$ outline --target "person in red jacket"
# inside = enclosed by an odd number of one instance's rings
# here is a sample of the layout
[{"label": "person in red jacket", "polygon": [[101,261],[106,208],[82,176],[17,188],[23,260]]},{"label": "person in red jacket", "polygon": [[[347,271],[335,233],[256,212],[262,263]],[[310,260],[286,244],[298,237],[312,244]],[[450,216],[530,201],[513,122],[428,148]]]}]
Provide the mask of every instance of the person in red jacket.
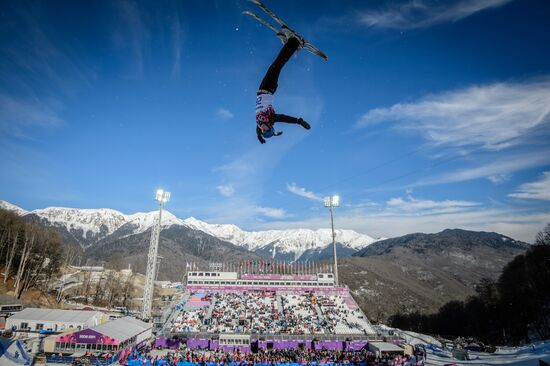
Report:
[{"label": "person in red jacket", "polygon": [[264,144],[266,138],[270,138],[274,136],[280,136],[283,132],[276,132],[273,127],[276,122],[280,122],[292,124],[298,124],[308,130],[311,128],[309,124],[301,118],[276,113],[273,107],[273,96],[277,89],[278,85],[278,79],[281,71],[284,66],[301,45],[301,41],[292,33],[288,31],[279,35],[282,40],[287,39],[276,58],[270,66],[261,83],[256,98],[256,132],[259,143]]}]

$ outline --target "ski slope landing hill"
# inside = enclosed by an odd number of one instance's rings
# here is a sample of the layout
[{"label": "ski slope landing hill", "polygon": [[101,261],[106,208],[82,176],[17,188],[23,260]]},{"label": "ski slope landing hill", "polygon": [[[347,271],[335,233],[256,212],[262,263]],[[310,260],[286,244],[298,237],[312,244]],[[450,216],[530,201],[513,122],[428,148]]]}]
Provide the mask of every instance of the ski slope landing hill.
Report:
[{"label": "ski slope landing hill", "polygon": [[469,351],[469,361],[460,361],[453,358],[449,350],[442,348],[441,343],[434,338],[430,336],[408,331],[402,331],[395,329],[398,334],[410,344],[425,344],[428,355],[425,365],[436,365],[440,366],[447,365],[491,365],[538,366],[540,360],[550,363],[550,341],[536,343],[520,347],[497,347],[496,352],[490,353]]}]

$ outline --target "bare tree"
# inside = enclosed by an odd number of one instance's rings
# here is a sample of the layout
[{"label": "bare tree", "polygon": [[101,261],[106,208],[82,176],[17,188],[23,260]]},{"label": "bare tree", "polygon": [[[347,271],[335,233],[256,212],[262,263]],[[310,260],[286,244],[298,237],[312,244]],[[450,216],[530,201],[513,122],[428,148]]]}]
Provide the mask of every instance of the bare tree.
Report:
[{"label": "bare tree", "polygon": [[538,233],[536,237],[535,244],[540,245],[550,245],[550,223],[546,225],[546,226],[543,230]]},{"label": "bare tree", "polygon": [[103,277],[100,277],[95,287],[94,298],[93,296],[92,304],[97,306],[101,305],[102,302],[105,294],[104,291]]},{"label": "bare tree", "polygon": [[21,283],[22,278],[25,273],[25,268],[29,259],[30,254],[33,250],[36,241],[37,229],[34,224],[27,224],[25,227],[24,242],[19,263],[18,269],[15,280],[14,286],[16,295],[19,294],[19,290]]},{"label": "bare tree", "polygon": [[91,286],[92,288],[91,279],[91,272],[85,272],[84,275],[84,279],[83,294],[85,298],[85,304],[88,304],[90,293],[91,295]]},{"label": "bare tree", "polygon": [[128,302],[131,298],[132,292],[133,292],[135,288],[134,284],[135,274],[131,274],[131,275],[127,277],[126,281],[124,283],[124,288],[122,294],[122,299],[121,304],[122,306],[127,308],[128,306]]},{"label": "bare tree", "polygon": [[51,230],[46,230],[43,235],[40,236],[41,240],[38,247],[31,259],[25,278],[24,284],[20,291],[27,291],[31,286],[35,286],[40,278],[42,278],[40,288],[48,290],[50,287],[50,283],[52,278],[57,276],[62,263],[61,250],[62,252],[62,242],[58,233]]},{"label": "bare tree", "polygon": [[4,274],[4,278],[3,282],[6,283],[10,273],[12,264],[17,250],[17,246],[20,233],[20,228],[18,224],[14,224],[10,229],[10,233],[8,233],[8,238],[12,237],[8,243],[8,247],[6,251],[5,267]]}]

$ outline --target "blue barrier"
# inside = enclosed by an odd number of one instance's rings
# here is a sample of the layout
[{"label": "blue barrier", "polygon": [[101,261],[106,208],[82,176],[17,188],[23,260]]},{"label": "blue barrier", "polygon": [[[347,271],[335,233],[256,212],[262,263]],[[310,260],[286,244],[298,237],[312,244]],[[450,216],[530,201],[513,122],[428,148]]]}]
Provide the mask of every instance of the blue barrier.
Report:
[{"label": "blue barrier", "polygon": [[[180,361],[175,365],[180,366],[218,366],[222,365],[231,366],[239,366],[243,365],[252,366],[303,366],[307,364],[309,366],[367,366],[367,362],[350,362],[346,364],[340,363],[326,363],[310,362],[302,364],[300,363],[280,363],[276,362],[272,363],[261,363],[249,364],[245,362],[200,362]],[[144,359],[131,359],[126,362],[126,366],[143,366]],[[168,366],[167,360],[157,360],[154,366]],[[153,366],[153,360],[145,360],[145,366]]]},{"label": "blue barrier", "polygon": [[0,348],[0,355],[4,356],[10,360],[11,361],[15,363],[26,365],[26,366],[31,364],[31,360],[30,359],[27,355],[20,343],[18,339],[15,347],[19,349],[18,352],[21,357],[17,356],[16,358],[15,354],[8,353],[9,344],[5,349],[0,343],[1,350]]},{"label": "blue barrier", "polygon": [[66,363],[70,364],[74,361],[73,360],[71,357],[55,356],[47,356],[46,358],[46,362],[49,363]]}]

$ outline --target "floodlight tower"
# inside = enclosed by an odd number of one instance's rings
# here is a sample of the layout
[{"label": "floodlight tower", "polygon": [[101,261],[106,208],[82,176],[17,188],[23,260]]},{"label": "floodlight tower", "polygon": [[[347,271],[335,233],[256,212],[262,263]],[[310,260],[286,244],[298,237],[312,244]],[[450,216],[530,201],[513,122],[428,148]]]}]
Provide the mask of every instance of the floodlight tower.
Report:
[{"label": "floodlight tower", "polygon": [[150,319],[153,299],[154,285],[156,274],[158,246],[161,228],[162,213],[163,205],[170,199],[170,193],[159,189],[156,193],[156,200],[159,204],[159,212],[157,224],[152,228],[150,244],[148,256],[146,276],[142,306],[142,314],[141,312],[142,319]]},{"label": "floodlight tower", "polygon": [[334,263],[334,268],[335,282],[336,286],[339,286],[338,272],[337,261],[337,255],[335,241],[335,233],[334,228],[333,211],[334,207],[339,207],[339,196],[335,195],[333,196],[324,198],[324,206],[330,209],[330,214],[332,234],[333,253]]}]

